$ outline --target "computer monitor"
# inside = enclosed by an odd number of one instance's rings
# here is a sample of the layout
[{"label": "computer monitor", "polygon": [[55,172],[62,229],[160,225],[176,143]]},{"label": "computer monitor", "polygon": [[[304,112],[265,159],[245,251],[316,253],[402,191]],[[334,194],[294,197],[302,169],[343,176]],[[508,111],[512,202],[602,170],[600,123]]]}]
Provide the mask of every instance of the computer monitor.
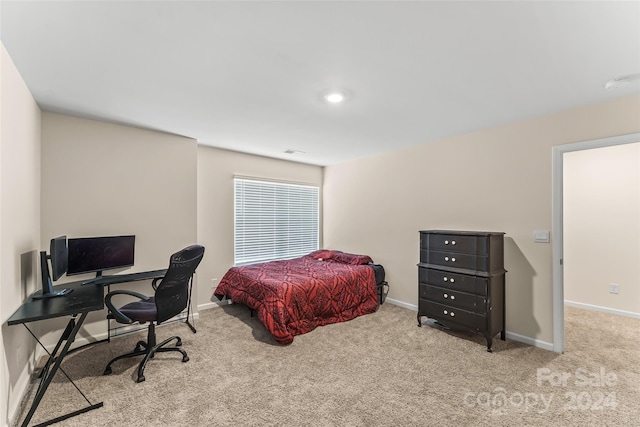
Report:
[{"label": "computer monitor", "polygon": [[134,265],[135,242],[135,235],[127,235],[123,236],[90,237],[84,238],[68,238],[68,257],[67,276],[95,272],[97,278],[101,277],[104,270],[115,269],[129,267]]},{"label": "computer monitor", "polygon": [[52,275],[52,280],[55,281],[59,280],[67,271],[68,257],[67,239],[66,236],[61,236],[50,240],[50,248],[49,257],[51,261]]},{"label": "computer monitor", "polygon": [[[42,283],[42,289],[33,294],[32,298],[38,299],[56,297],[65,295],[72,291],[70,289],[60,289],[54,291],[52,282],[57,280],[64,275],[67,269],[67,260],[68,256],[67,245],[67,240],[66,236],[61,236],[50,240],[49,256],[45,250],[40,252],[41,279]],[[51,260],[52,276],[50,273],[48,260]]]}]

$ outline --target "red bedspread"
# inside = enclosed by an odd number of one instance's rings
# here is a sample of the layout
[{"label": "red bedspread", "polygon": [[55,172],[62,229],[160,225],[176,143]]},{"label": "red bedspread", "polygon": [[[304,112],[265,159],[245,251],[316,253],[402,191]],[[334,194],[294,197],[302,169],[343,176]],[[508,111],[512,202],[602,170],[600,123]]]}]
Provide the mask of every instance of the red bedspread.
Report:
[{"label": "red bedspread", "polygon": [[353,265],[333,260],[319,260],[311,254],[299,258],[282,261],[275,261],[230,268],[224,276],[213,294],[220,298],[226,296],[255,310],[259,319],[279,343],[290,344],[295,336],[309,332],[318,326],[350,320],[358,316],[375,312],[378,307],[378,298],[373,268],[367,265]]}]

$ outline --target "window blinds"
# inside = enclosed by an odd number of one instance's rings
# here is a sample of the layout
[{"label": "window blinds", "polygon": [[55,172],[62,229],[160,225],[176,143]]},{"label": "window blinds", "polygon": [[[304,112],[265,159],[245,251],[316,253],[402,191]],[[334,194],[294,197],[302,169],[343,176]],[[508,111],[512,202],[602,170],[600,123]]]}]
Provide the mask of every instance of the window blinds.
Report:
[{"label": "window blinds", "polygon": [[319,248],[319,188],[313,186],[238,178],[234,178],[235,209],[234,218],[234,249],[236,265],[299,257]]}]

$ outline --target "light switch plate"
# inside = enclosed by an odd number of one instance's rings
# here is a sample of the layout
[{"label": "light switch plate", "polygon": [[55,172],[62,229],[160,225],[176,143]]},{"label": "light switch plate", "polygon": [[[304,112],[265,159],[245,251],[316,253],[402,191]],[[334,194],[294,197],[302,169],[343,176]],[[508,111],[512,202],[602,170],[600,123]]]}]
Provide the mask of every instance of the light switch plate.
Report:
[{"label": "light switch plate", "polygon": [[546,230],[535,230],[533,234],[534,234],[534,242],[539,243],[549,243],[550,241],[550,231]]}]

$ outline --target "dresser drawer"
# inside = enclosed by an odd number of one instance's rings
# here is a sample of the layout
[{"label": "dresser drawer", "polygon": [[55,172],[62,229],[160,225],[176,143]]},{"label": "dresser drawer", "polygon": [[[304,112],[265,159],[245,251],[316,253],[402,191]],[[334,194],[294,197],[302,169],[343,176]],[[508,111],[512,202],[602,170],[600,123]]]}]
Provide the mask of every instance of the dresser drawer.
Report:
[{"label": "dresser drawer", "polygon": [[483,255],[487,255],[486,250],[486,236],[467,235],[445,234],[421,233],[421,249],[442,251],[449,252],[447,251],[462,253],[471,253]]},{"label": "dresser drawer", "polygon": [[451,268],[465,269],[479,271],[488,271],[488,257],[471,254],[448,252],[431,251],[421,250],[421,262],[429,264],[439,265],[444,267]]},{"label": "dresser drawer", "polygon": [[482,296],[487,295],[487,289],[488,279],[486,278],[449,272],[445,271],[431,269],[420,267],[419,270],[419,281],[421,285],[425,284],[433,285],[444,288],[482,295]]},{"label": "dresser drawer", "polygon": [[486,313],[487,309],[486,298],[481,296],[439,287],[427,285],[420,285],[420,298],[432,301],[434,302],[475,312]]},{"label": "dresser drawer", "polygon": [[419,311],[429,317],[435,319],[440,320],[444,323],[450,322],[458,324],[478,331],[482,331],[486,330],[486,315],[472,312],[459,308],[441,304],[435,303],[431,301],[421,299],[419,302]]}]

